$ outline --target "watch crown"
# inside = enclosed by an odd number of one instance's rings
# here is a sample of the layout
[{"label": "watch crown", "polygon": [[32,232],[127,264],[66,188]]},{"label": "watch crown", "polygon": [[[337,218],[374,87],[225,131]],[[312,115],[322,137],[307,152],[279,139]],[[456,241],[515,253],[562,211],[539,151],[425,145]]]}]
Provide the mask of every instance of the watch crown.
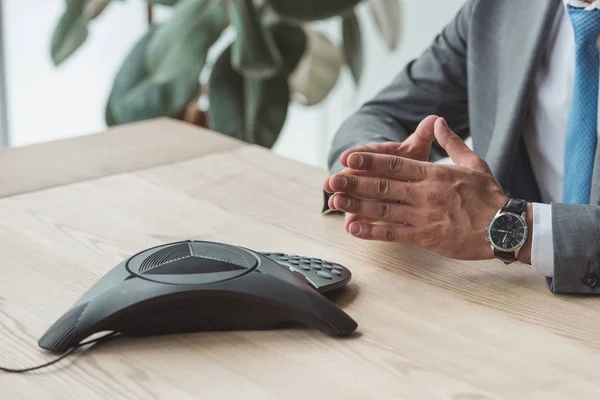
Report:
[{"label": "watch crown", "polygon": [[486,242],[490,242],[490,238],[488,238],[490,237],[486,238]]},{"label": "watch crown", "polygon": [[489,218],[491,222],[492,219],[493,220],[494,217],[492,216]]}]

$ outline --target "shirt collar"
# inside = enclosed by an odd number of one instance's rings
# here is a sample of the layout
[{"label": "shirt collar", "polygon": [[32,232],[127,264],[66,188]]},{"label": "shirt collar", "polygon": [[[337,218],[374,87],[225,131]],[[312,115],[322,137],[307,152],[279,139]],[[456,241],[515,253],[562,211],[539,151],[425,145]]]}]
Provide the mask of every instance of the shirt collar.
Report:
[{"label": "shirt collar", "polygon": [[587,10],[600,9],[600,0],[596,0],[591,3],[588,3],[582,0],[562,0],[566,7],[567,6],[571,6],[579,8],[584,8]]}]

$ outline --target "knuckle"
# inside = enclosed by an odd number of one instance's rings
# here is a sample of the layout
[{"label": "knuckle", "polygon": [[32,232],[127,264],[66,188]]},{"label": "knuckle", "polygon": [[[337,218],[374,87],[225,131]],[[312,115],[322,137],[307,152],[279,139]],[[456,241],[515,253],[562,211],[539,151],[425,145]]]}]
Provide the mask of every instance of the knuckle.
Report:
[{"label": "knuckle", "polygon": [[464,143],[464,142],[461,137],[460,137],[453,132],[451,132],[450,136],[449,134],[449,139],[451,142],[458,143]]},{"label": "knuckle", "polygon": [[478,156],[473,155],[465,161],[463,165],[468,168],[479,172],[485,172],[489,171],[489,167],[486,161],[482,158]]},{"label": "knuckle", "polygon": [[407,232],[400,240],[397,241],[402,242],[416,246],[418,246],[420,245],[417,239],[417,237],[415,233],[411,232]]},{"label": "knuckle", "polygon": [[447,181],[450,180],[450,173],[447,168],[439,167],[433,169],[433,177],[437,180],[443,181]]},{"label": "knuckle", "polygon": [[403,165],[404,164],[402,158],[395,156],[393,156],[388,158],[387,165],[388,171],[394,173],[399,173],[402,171]]},{"label": "knuckle", "polygon": [[435,203],[439,201],[440,197],[440,195],[438,191],[433,189],[428,189],[425,194],[425,198],[428,202]]},{"label": "knuckle", "polygon": [[488,166],[487,162],[483,159],[479,157],[475,160],[475,162],[476,168],[480,170],[488,170],[489,167]]},{"label": "knuckle", "polygon": [[435,220],[435,213],[431,211],[424,211],[422,215],[422,218],[424,222],[430,222]]},{"label": "knuckle", "polygon": [[395,231],[391,225],[387,225],[384,230],[383,233],[383,240],[391,242],[395,240]]},{"label": "knuckle", "polygon": [[357,177],[352,175],[348,175],[347,177],[346,175],[347,181],[347,185],[348,191],[353,191],[357,188],[358,184],[358,179]]},{"label": "knuckle", "polygon": [[389,203],[384,202],[380,202],[377,207],[377,217],[384,220],[389,218],[391,213]]},{"label": "knuckle", "polygon": [[415,198],[417,195],[417,189],[415,185],[416,184],[410,184],[405,186],[404,193],[407,198]]},{"label": "knuckle", "polygon": [[375,191],[377,195],[382,197],[387,195],[389,193],[390,187],[390,182],[386,179],[381,178],[376,180],[375,187]]},{"label": "knuckle", "polygon": [[480,165],[487,165],[487,162],[482,158],[478,156],[477,155],[474,159],[477,164]]},{"label": "knuckle", "polygon": [[352,207],[352,211],[357,214],[361,214],[363,209],[363,201],[359,199],[354,199],[351,201]]},{"label": "knuckle", "polygon": [[420,234],[419,240],[422,247],[426,248],[430,248],[435,247],[437,240],[437,235],[433,232],[431,232],[427,231],[429,232],[424,232]]}]

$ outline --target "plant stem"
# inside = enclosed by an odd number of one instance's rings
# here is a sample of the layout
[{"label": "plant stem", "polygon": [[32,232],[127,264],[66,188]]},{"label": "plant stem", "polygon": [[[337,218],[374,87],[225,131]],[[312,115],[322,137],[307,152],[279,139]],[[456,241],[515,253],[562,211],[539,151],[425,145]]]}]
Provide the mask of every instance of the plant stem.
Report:
[{"label": "plant stem", "polygon": [[149,1],[151,0],[147,0],[147,20],[148,26],[152,26],[153,22],[153,10],[152,3]]}]

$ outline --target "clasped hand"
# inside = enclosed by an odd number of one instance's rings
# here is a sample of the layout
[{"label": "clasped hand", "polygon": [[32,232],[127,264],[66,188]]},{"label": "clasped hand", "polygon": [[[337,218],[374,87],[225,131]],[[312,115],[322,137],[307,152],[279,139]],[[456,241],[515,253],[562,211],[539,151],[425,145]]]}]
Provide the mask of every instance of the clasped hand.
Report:
[{"label": "clasped hand", "polygon": [[[324,190],[333,194],[329,200],[329,208],[346,212],[346,230],[355,237],[362,239],[412,244],[450,258],[472,260],[492,258],[492,253],[486,239],[486,227],[491,217],[503,206],[507,199],[485,161],[476,155],[448,126],[445,120],[436,116],[431,116],[423,120],[415,132],[403,143],[381,143],[364,145],[345,151],[340,158],[341,164],[345,167],[342,171],[328,178],[324,184]],[[434,139],[448,154],[455,165],[443,165],[427,162]]]}]

